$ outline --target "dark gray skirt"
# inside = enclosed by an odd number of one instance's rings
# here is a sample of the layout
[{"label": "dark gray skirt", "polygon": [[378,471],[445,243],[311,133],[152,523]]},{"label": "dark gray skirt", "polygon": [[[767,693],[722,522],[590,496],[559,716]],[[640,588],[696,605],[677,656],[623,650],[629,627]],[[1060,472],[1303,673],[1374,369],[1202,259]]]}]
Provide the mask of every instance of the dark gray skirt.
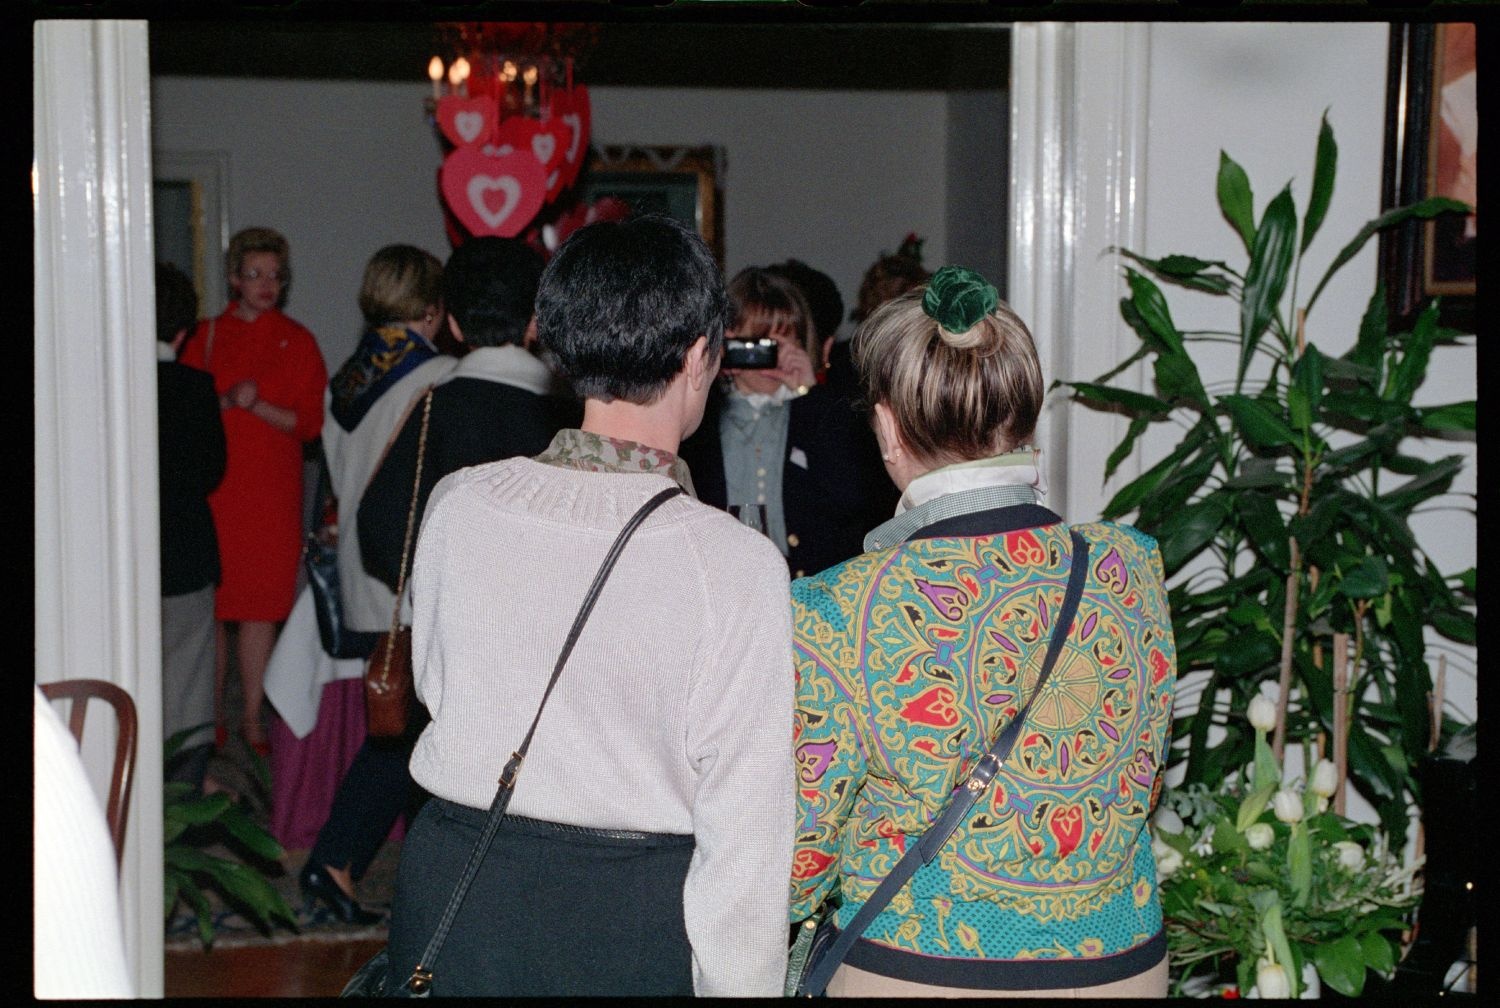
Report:
[{"label": "dark gray skirt", "polygon": [[[691,953],[683,918],[683,885],[694,848],[692,835],[612,834],[507,815],[432,968],[434,996],[692,996]],[[391,987],[404,983],[424,951],[485,822],[488,813],[433,797],[423,808],[402,844],[390,930]]]}]

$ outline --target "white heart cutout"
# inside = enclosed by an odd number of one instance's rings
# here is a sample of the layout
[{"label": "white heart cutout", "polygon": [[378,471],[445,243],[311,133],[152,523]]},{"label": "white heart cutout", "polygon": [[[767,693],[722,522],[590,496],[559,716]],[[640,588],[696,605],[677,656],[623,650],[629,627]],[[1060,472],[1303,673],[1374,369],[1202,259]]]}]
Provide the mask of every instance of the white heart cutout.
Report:
[{"label": "white heart cutout", "polygon": [[539,133],[532,137],[532,150],[539,162],[545,167],[552,158],[556,148],[556,139],[551,133]]},{"label": "white heart cutout", "polygon": [[555,187],[560,173],[557,171],[553,171],[547,178],[546,186],[549,191]]},{"label": "white heart cutout", "polygon": [[[521,186],[518,180],[511,176],[494,177],[475,174],[469,181],[467,187],[467,194],[473,208],[489,228],[497,228],[508,217],[518,204],[521,196]],[[485,198],[488,193],[496,189],[501,190],[505,197],[504,205],[497,211],[491,211],[486,204]]]},{"label": "white heart cutout", "polygon": [[479,136],[484,124],[484,116],[478,112],[459,112],[454,118],[455,129],[465,142],[471,143]]},{"label": "white heart cutout", "polygon": [[570,128],[570,142],[565,156],[567,161],[571,164],[577,159],[579,145],[581,137],[581,123],[580,116],[574,112],[562,116],[562,121]]}]

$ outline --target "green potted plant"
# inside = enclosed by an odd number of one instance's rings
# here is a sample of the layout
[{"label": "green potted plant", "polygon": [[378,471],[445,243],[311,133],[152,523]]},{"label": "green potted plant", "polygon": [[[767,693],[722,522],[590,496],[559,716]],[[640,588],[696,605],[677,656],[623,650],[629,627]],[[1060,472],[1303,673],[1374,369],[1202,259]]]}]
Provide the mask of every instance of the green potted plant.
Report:
[{"label": "green potted plant", "polygon": [[[1066,382],[1075,401],[1130,417],[1127,434],[1107,459],[1107,480],[1152,424],[1171,423],[1183,432],[1175,446],[1117,492],[1103,510],[1106,519],[1127,516],[1159,542],[1169,583],[1180,675],[1207,676],[1198,710],[1178,716],[1170,760],[1183,768],[1183,783],[1217,789],[1253,758],[1255,736],[1228,712],[1243,710],[1265,681],[1276,682],[1282,706],[1271,748],[1279,760],[1287,744],[1347,737],[1347,752],[1333,755],[1339,770],[1380,813],[1382,828],[1398,847],[1406,834],[1410,802],[1421,798],[1413,771],[1430,743],[1428,628],[1462,645],[1475,643],[1475,570],[1442,573],[1422,549],[1408,523],[1414,509],[1449,491],[1463,456],[1430,461],[1408,452],[1408,438],[1470,438],[1475,430],[1475,401],[1423,405],[1417,400],[1434,349],[1466,338],[1439,325],[1435,303],[1403,331],[1392,326],[1384,288],[1378,284],[1361,319],[1323,320],[1319,331],[1349,338],[1353,347],[1335,357],[1305,338],[1304,324],[1332,276],[1383,229],[1467,207],[1449,199],[1431,199],[1387,212],[1366,224],[1340,251],[1306,298],[1299,302],[1301,258],[1316,237],[1333,196],[1337,147],[1325,114],[1318,137],[1310,198],[1299,222],[1289,183],[1254,218],[1252,189],[1243,168],[1221,151],[1217,183],[1218,204],[1248,255],[1244,266],[1179,254],[1152,259],[1126,250],[1128,292],[1120,311],[1142,343],[1126,361],[1092,382]],[[1175,323],[1162,284],[1223,301],[1229,310],[1222,331],[1185,331]],[[1237,349],[1233,381],[1207,383],[1194,352],[1214,342]],[[1154,391],[1145,393],[1108,384],[1122,370],[1144,359],[1153,367]]]},{"label": "green potted plant", "polygon": [[1200,977],[1210,986],[1230,976],[1235,990],[1270,997],[1298,997],[1311,980],[1351,997],[1361,994],[1369,970],[1389,978],[1399,957],[1399,937],[1421,893],[1415,875],[1420,863],[1404,866],[1381,829],[1350,821],[1329,808],[1339,784],[1333,763],[1319,760],[1305,782],[1287,780],[1267,741],[1277,718],[1274,704],[1259,694],[1249,702],[1254,754],[1252,763],[1213,788],[1200,783],[1166,793],[1152,826],[1175,992],[1182,995]]},{"label": "green potted plant", "polygon": [[[297,932],[296,915],[254,862],[278,862],[285,853],[279,842],[225,792],[204,795],[188,783],[169,782],[164,785],[164,912],[169,920],[180,898],[195,912],[199,939],[206,950],[212,945],[216,932],[209,891],[251,918],[267,934],[278,920]],[[175,733],[164,746],[164,763],[170,766],[185,741],[202,727]],[[249,861],[224,856],[215,850],[247,852]],[[258,773],[266,774],[256,755]]]}]

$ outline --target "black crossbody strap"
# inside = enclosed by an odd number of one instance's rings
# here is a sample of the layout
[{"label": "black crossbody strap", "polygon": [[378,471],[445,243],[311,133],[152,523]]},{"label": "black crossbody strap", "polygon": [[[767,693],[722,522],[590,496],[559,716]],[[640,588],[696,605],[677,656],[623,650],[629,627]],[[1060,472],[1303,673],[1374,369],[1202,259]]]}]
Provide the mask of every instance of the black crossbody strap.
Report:
[{"label": "black crossbody strap", "polygon": [[1064,600],[1055,618],[1052,634],[1035,688],[1020,711],[1002,730],[988,750],[977,761],[967,777],[954,788],[943,812],[913,845],[908,846],[904,854],[803,981],[797,993],[801,996],[820,995],[857,939],[923,863],[929,863],[966,818],[976,802],[987,789],[1018,738],[1027,715],[1057,661],[1079,605],[1089,566],[1089,544],[1078,532],[1072,531],[1072,565]]},{"label": "black crossbody strap", "polygon": [[484,828],[474,846],[435,931],[412,975],[393,994],[425,994],[432,981],[432,966],[498,830],[514,789],[516,777],[523,762],[543,711],[608,577],[626,544],[643,521],[662,504],[685,492],[680,486],[674,486],[657,494],[640,507],[622,529],[605,557],[586,594],[565,641],[532,721],[521,744],[504,767]]}]

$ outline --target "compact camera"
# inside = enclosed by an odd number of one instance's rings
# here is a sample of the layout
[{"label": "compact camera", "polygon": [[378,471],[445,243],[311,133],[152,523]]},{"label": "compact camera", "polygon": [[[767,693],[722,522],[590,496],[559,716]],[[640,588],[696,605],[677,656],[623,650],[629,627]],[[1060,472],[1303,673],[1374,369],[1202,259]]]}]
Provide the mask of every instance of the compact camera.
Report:
[{"label": "compact camera", "polygon": [[766,369],[776,367],[778,359],[778,342],[767,335],[756,338],[735,339],[726,337],[724,354],[721,366],[726,369]]}]

